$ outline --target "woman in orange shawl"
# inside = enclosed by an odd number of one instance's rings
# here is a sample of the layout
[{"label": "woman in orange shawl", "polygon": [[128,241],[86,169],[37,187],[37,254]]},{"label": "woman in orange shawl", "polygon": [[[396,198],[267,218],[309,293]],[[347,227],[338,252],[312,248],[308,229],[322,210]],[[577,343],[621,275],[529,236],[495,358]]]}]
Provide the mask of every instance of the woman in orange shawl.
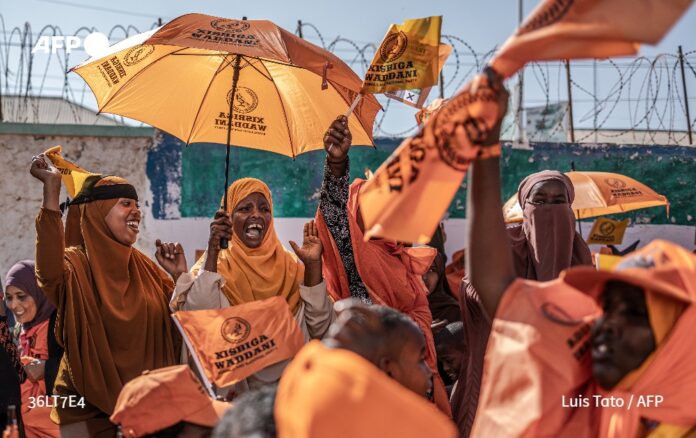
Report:
[{"label": "woman in orange shawl", "polygon": [[[516,270],[503,219],[500,192],[499,158],[490,158],[473,163],[470,197],[469,272],[486,314],[495,315],[486,353],[478,410],[471,436],[492,436],[655,437],[696,436],[696,411],[693,407],[693,395],[696,389],[696,349],[690,347],[696,322],[696,258],[676,245],[660,241],[653,242],[618,265],[613,272],[597,272],[591,267],[575,267],[562,272],[558,279],[545,282],[516,279]],[[503,101],[508,96],[499,80],[489,84],[484,76],[477,78],[478,86],[489,86]],[[462,129],[454,140],[465,133]]]},{"label": "woman in orange shawl", "polygon": [[324,249],[323,260],[323,272],[329,294],[336,300],[353,297],[369,304],[379,304],[394,308],[406,314],[416,322],[423,332],[427,345],[427,361],[434,375],[434,399],[440,409],[448,414],[450,410],[444,386],[437,373],[436,357],[431,330],[432,317],[427,298],[427,289],[421,277],[429,270],[437,250],[427,247],[408,247],[396,242],[380,239],[364,240],[364,231],[360,214],[359,191],[365,180],[357,179],[349,185],[349,164],[348,153],[351,143],[351,137],[346,118],[340,115],[330,127],[324,138],[324,146],[328,152],[320,203],[316,218],[316,222]]},{"label": "woman in orange shawl", "polygon": [[57,309],[56,333],[65,350],[55,383],[54,394],[61,398],[51,413],[52,420],[60,425],[61,436],[113,436],[116,428],[108,419],[124,384],[144,371],[176,364],[177,337],[169,316],[168,301],[174,287],[172,279],[150,259],[132,246],[136,241],[141,217],[135,188],[122,178],[97,175],[89,176],[70,206],[65,233],[58,204],[62,175],[41,156],[33,158],[30,173],[43,183],[43,204],[36,220],[36,273],[38,284]]},{"label": "woman in orange shawl", "polygon": [[[303,246],[290,242],[298,258],[282,245],[275,232],[271,192],[265,183],[255,178],[243,178],[234,182],[227,190],[227,203],[232,210],[231,215],[222,210],[217,212],[212,223],[207,252],[197,261],[190,273],[182,274],[178,283],[179,288],[172,300],[172,308],[183,310],[216,309],[279,296],[284,298],[305,336],[305,340],[322,337],[333,320],[332,305],[328,298],[322,277],[321,258],[322,246],[313,220],[305,224]],[[261,370],[235,387],[235,391],[240,392],[261,384],[273,382],[279,379],[286,362],[282,362]],[[229,239],[229,247],[225,249],[220,248],[220,238]]]}]

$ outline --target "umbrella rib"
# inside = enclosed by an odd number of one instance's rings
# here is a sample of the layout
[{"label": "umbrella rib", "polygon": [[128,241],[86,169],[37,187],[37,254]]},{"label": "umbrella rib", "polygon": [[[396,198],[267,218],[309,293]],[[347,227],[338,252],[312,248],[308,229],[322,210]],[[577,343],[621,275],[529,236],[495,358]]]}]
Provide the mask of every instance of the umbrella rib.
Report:
[{"label": "umbrella rib", "polygon": [[210,80],[205,92],[202,98],[189,132],[189,135],[186,142],[187,147],[190,144],[191,138],[203,105],[212,86],[213,82],[219,73],[230,64],[224,65],[227,59],[228,55],[224,55],[220,64]]},{"label": "umbrella rib", "polygon": [[[242,58],[246,63],[254,69],[260,74],[264,77],[272,82],[274,82],[269,73],[267,77],[267,75],[259,69],[253,64],[246,59],[244,58]],[[259,60],[262,64],[264,62],[259,59]]]},{"label": "umbrella rib", "polygon": [[131,83],[142,73],[147,70],[152,66],[168,56],[180,51],[184,50],[186,48],[182,48],[161,57],[151,63],[145,67],[134,75],[118,90],[99,108],[98,114],[100,114],[104,108],[106,108],[114,99],[117,96]]},{"label": "umbrella rib", "polygon": [[279,92],[278,88],[273,79],[272,75],[268,72],[271,81],[274,85],[273,88],[278,96],[285,121],[285,125],[287,129],[290,144],[293,161],[296,157],[295,149],[294,147],[292,135],[290,131],[290,128],[288,120],[287,113],[282,97]]}]

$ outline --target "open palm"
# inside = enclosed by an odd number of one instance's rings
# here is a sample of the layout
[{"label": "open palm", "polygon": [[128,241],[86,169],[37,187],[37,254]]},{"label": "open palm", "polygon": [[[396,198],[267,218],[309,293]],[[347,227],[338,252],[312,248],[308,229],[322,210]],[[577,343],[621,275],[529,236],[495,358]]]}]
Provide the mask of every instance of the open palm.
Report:
[{"label": "open palm", "polygon": [[300,260],[306,265],[319,262],[321,261],[321,256],[323,251],[323,247],[319,236],[317,227],[313,219],[304,225],[303,240],[302,247],[299,247],[295,242],[291,241],[290,244]]}]

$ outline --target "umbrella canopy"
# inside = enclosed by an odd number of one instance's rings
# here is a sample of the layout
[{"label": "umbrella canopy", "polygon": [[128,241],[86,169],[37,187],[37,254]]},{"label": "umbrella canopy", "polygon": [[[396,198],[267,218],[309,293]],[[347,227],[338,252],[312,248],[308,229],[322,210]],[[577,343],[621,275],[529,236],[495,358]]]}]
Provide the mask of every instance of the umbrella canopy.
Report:
[{"label": "umbrella canopy", "polygon": [[[227,125],[231,117],[231,139],[233,145],[265,150],[293,157],[304,152],[323,148],[323,133],[339,113],[345,112],[362,86],[362,81],[346,64],[333,54],[301,39],[268,21],[234,20],[198,14],[189,14],[177,18],[160,28],[124,40],[72,69],[87,82],[96,98],[100,111],[129,117],[159,128],[177,137],[188,144],[200,142],[229,144]],[[380,105],[373,96],[365,96],[348,120],[355,145],[373,145],[372,126]],[[236,69],[237,77],[235,92],[231,92]]]},{"label": "umbrella canopy", "polygon": [[[657,193],[647,186],[625,175],[605,172],[567,172],[566,174],[572,182],[575,190],[575,199],[572,205],[576,218],[580,219],[625,212],[645,208],[665,205],[669,208],[669,203],[666,197]],[[517,194],[514,194],[503,206],[504,219],[507,223],[523,221],[522,210],[517,200]]]}]

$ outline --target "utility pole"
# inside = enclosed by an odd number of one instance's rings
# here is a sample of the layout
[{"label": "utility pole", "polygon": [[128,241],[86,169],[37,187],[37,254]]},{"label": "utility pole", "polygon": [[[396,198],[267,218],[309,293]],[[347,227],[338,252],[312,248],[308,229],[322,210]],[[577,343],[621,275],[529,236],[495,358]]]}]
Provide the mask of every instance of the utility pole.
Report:
[{"label": "utility pole", "polygon": [[569,124],[571,143],[575,143],[574,125],[573,118],[572,88],[571,85],[571,77],[569,60],[566,58],[565,62],[567,82],[567,88],[569,111]]},{"label": "utility pole", "polygon": [[[517,95],[517,99],[515,103],[514,113],[516,129],[515,139],[513,137],[513,143],[519,146],[523,144],[525,139],[523,120],[523,99],[524,77],[524,66],[518,71]],[[518,0],[518,28],[521,24],[523,19],[523,0]]]},{"label": "utility pole", "polygon": [[684,98],[687,123],[687,129],[689,141],[689,145],[693,145],[691,122],[689,107],[689,102],[686,84],[684,68],[684,57],[681,45],[678,48],[678,52],[681,70],[682,81]]}]

